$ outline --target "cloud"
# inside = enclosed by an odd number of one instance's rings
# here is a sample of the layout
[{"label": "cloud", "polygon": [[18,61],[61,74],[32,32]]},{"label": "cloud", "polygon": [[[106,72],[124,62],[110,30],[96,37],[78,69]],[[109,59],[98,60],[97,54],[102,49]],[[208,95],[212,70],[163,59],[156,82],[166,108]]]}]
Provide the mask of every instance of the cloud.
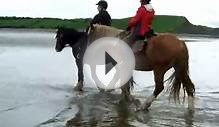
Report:
[{"label": "cloud", "polygon": [[211,22],[219,22],[219,14],[218,16],[219,11],[218,4],[219,6],[219,1],[215,0],[210,0],[206,1],[200,0],[154,0],[153,3],[154,7],[157,13],[157,14],[168,15],[179,15],[187,17],[191,23],[195,24],[206,25],[214,27],[219,27],[218,25],[216,26],[210,23]]},{"label": "cloud", "polygon": [[[70,19],[75,18],[92,18],[97,12],[97,6],[95,5],[99,0],[0,0],[0,16],[8,16],[31,17],[43,17],[66,18]],[[219,24],[219,9],[217,6],[219,5],[217,0],[210,0],[206,1],[198,0],[152,0],[152,3],[155,9],[157,15],[175,15],[186,16],[191,23],[196,24],[207,25],[216,27],[215,24]],[[121,18],[130,17],[136,14],[137,9],[140,5],[139,0],[107,0],[109,4],[108,10],[113,18]]]}]

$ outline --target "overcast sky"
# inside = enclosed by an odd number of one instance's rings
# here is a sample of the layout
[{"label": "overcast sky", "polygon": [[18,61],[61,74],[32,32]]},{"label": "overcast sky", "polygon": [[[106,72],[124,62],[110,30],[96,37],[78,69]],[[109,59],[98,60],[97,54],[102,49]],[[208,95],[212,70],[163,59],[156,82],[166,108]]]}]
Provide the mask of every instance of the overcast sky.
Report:
[{"label": "overcast sky", "polygon": [[[6,16],[29,17],[44,17],[65,18],[69,19],[76,18],[92,18],[97,12],[97,6],[95,5],[99,0],[0,0],[0,16]],[[219,27],[219,1],[217,0],[158,0],[152,0],[152,4],[155,10],[157,15],[178,15],[187,17],[191,23],[196,24],[205,25],[213,27]],[[109,4],[108,10],[112,17],[113,18],[119,18],[130,17],[135,14],[137,9],[140,5],[139,0],[107,0]]]}]

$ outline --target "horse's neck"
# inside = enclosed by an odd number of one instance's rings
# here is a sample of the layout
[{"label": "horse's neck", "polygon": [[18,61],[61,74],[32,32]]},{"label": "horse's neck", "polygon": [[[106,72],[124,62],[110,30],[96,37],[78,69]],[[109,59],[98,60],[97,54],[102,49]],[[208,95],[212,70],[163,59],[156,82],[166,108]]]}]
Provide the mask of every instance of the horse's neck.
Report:
[{"label": "horse's neck", "polygon": [[69,34],[66,39],[66,43],[70,45],[71,47],[75,47],[81,45],[80,43],[86,43],[83,41],[86,41],[88,37],[87,36],[86,32],[77,32],[79,33],[72,35],[74,34],[70,35],[72,34]]}]

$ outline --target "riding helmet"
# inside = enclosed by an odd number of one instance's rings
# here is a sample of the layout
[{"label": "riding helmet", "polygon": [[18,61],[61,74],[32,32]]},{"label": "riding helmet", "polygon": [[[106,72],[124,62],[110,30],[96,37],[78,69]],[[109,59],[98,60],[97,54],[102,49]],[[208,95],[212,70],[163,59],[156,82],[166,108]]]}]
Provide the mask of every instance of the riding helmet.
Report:
[{"label": "riding helmet", "polygon": [[108,5],[108,3],[104,0],[99,1],[96,5],[98,5],[104,8],[105,9],[107,9]]}]

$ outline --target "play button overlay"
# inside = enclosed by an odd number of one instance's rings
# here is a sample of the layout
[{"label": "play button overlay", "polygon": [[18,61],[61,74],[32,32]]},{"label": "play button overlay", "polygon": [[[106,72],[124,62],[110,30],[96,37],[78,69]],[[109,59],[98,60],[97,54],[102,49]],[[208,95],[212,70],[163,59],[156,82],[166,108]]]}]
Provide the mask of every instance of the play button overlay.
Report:
[{"label": "play button overlay", "polygon": [[134,68],[135,68],[135,58],[132,49],[123,41],[117,38],[108,37],[104,37],[92,42],[86,50],[83,60],[84,65],[88,65],[90,69],[91,78],[95,83],[98,88],[105,89],[117,89],[127,83],[132,76]]},{"label": "play button overlay", "polygon": [[112,68],[116,66],[117,62],[106,52],[105,53],[105,74],[107,74]]}]

